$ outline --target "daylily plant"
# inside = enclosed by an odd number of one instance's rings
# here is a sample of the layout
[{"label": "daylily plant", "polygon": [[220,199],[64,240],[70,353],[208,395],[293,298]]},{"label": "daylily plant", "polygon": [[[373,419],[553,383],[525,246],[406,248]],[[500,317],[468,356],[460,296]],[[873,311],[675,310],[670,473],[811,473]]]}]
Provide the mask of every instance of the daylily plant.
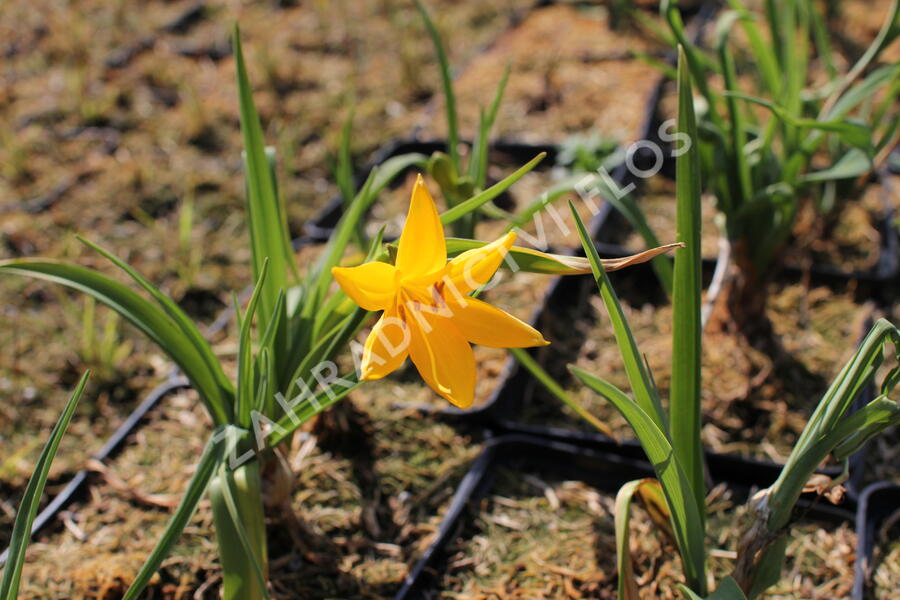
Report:
[{"label": "daylily plant", "polygon": [[474,398],[476,367],[470,343],[499,348],[524,348],[549,344],[537,330],[506,312],[468,295],[488,282],[500,266],[516,239],[514,231],[485,246],[465,251],[448,262],[446,242],[440,216],[423,178],[420,174],[413,188],[407,219],[398,244],[395,263],[371,262],[355,267],[333,267],[332,274],[346,294],[364,309],[383,313],[366,340],[360,368],[362,380],[380,379],[400,367],[409,355],[424,380],[440,395],[460,408],[469,408]]}]

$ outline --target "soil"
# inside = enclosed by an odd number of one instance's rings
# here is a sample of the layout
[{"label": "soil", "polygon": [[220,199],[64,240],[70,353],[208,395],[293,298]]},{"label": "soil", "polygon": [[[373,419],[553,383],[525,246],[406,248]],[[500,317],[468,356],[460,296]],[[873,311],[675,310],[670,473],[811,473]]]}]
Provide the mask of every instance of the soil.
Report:
[{"label": "soil", "polygon": [[[714,451],[732,452],[784,462],[818,399],[849,357],[862,333],[862,325],[872,308],[856,300],[850,292],[838,293],[829,288],[780,283],[771,287],[768,314],[792,362],[779,368],[759,382],[753,383],[746,377],[746,350],[732,335],[707,334],[704,339],[703,384],[704,446]],[[631,428],[614,407],[575,381],[564,369],[569,362],[610,381],[625,391],[630,389],[606,310],[596,293],[578,307],[551,310],[552,319],[547,331],[552,344],[541,351],[551,373],[566,384],[569,395],[623,438],[633,438]],[[641,353],[645,356],[662,397],[666,399],[670,380],[672,313],[648,268],[610,275]],[[591,430],[590,426],[536,385],[532,397],[523,407],[520,420],[530,424]],[[756,353],[753,361],[773,367],[772,360]]]},{"label": "soil", "polygon": [[[489,49],[471,62],[455,83],[461,133],[468,138],[477,131],[479,108],[490,105],[503,72],[509,63],[510,76],[494,131],[501,136],[524,141],[562,141],[566,135],[592,130],[617,140],[629,142],[641,138],[647,104],[660,78],[659,69],[632,57],[631,51],[663,57],[668,49],[632,18],[625,16],[617,28],[613,28],[607,6],[576,7],[556,4],[537,10],[527,16],[521,25],[499,37]],[[442,135],[445,131],[442,102],[438,101],[433,108],[431,121],[423,126],[427,132]],[[655,10],[644,13],[650,20],[659,20]]]},{"label": "soil", "polygon": [[[12,127],[0,150],[0,258],[46,256],[105,268],[107,263],[72,238],[78,232],[118,254],[183,305],[201,322],[209,323],[228,302],[228,294],[249,284],[249,245],[233,243],[246,237],[234,65],[227,46],[231,24],[238,18],[266,137],[279,151],[281,193],[285,196],[291,232],[299,236],[303,223],[334,195],[329,163],[354,90],[358,97],[352,146],[356,160],[393,137],[408,133],[417,112],[440,85],[429,41],[414,6],[349,3],[264,3],[235,9],[232,4],[209,0],[200,15],[166,29],[197,3],[188,1],[142,4],[91,2],[75,7],[53,0],[42,0],[35,4],[11,6],[0,21],[4,41],[4,84],[0,99],[0,118]],[[4,307],[0,330],[0,388],[5,398],[0,436],[4,448],[27,449],[5,464],[3,481],[19,487],[39,450],[37,432],[47,429],[61,410],[71,386],[86,366],[75,351],[82,299],[53,287],[6,276],[0,284],[0,302]],[[125,325],[120,336],[134,345],[130,357],[117,366],[115,378],[94,383],[112,392],[105,415],[77,416],[65,445],[97,447],[80,433],[102,440],[166,370],[154,349]],[[445,35],[451,61],[463,63],[509,25],[532,1],[500,0],[475,4],[446,2],[432,8]],[[190,230],[184,237],[173,237],[183,224]]]},{"label": "soil", "polygon": [[[365,387],[335,409],[324,431],[319,424],[296,436],[285,454],[292,473],[290,510],[269,509],[268,520],[272,588],[279,597],[324,598],[389,598],[402,582],[410,562],[416,559],[431,540],[445,506],[478,449],[475,439],[413,411],[399,411],[375,402],[378,387]],[[193,391],[165,398],[143,427],[129,440],[125,451],[93,477],[88,495],[61,513],[59,519],[30,546],[24,571],[21,598],[59,599],[78,598],[111,599],[120,597],[148,554],[167,521],[170,508],[178,501],[209,432],[209,422]],[[151,587],[152,598],[217,598],[221,581],[208,500],[204,501]]]},{"label": "soil", "polygon": [[[311,2],[232,3],[209,0],[195,17],[193,0],[146,4],[41,0],[7,6],[0,21],[4,66],[0,120],[11,125],[0,146],[0,258],[39,256],[71,260],[118,277],[115,270],[72,238],[83,233],[128,261],[205,325],[251,280],[247,240],[234,69],[228,46],[229,27],[238,18],[266,141],[278,148],[281,186],[293,236],[337,192],[330,171],[341,127],[355,98],[352,150],[357,165],[376,147],[420,124],[440,136],[439,76],[428,37],[411,3]],[[313,598],[389,598],[430,540],[451,494],[477,450],[478,438],[411,410],[397,410],[395,399],[409,397],[416,404],[437,400],[409,367],[390,380],[364,387],[297,438],[287,454],[295,473],[290,511],[268,515],[273,586],[279,594]],[[605,8],[550,7],[535,14],[520,32],[509,32],[483,54],[479,52],[532,6],[532,0],[428,1],[453,65],[469,65],[457,81],[463,136],[469,137],[477,121],[476,106],[490,102],[499,72],[512,56],[514,70],[495,132],[505,136],[544,141],[589,128],[626,140],[637,138],[658,71],[620,53],[626,46],[659,55],[664,48],[626,29],[610,32]],[[48,494],[57,492],[170,368],[162,354],[127,325],[112,340],[131,349],[111,364],[86,360],[82,330],[83,298],[53,286],[6,276],[0,280],[0,391],[0,451],[0,543],[6,544],[15,508],[44,440],[80,373],[89,366],[96,372],[52,469]],[[119,455],[93,476],[85,496],[39,536],[28,552],[22,594],[26,598],[116,598],[141,564],[193,470],[210,427],[192,392],[165,399]],[[153,598],[218,598],[219,577],[208,504],[204,502],[153,586]],[[523,319],[530,316],[552,278],[520,274],[485,297]],[[504,352],[478,348],[484,399],[506,360]],[[538,172],[511,190],[527,201],[546,184]],[[849,348],[851,309],[835,318],[841,348]],[[233,330],[212,340],[218,354],[233,352]],[[111,313],[98,308],[95,334],[100,337]],[[571,337],[570,331],[546,334],[559,344]],[[535,53],[535,45],[553,45],[553,51]],[[576,247],[575,237],[553,242]]]},{"label": "soil", "polygon": [[890,600],[896,593],[900,580],[900,541],[897,534],[900,533],[900,526],[896,512],[892,519],[887,519],[878,533],[879,544],[877,543],[873,559],[870,595],[866,597],[875,600]]},{"label": "soil", "polygon": [[[675,181],[661,176],[656,176],[644,180],[642,187],[632,192],[631,196],[641,210],[650,228],[657,236],[661,243],[668,243],[675,240],[675,224],[676,214]],[[701,207],[701,248],[703,258],[715,258],[719,253],[720,228],[716,223],[715,199],[709,195],[703,195]],[[624,219],[617,216],[616,219],[622,226],[608,229],[610,236],[602,241],[620,245],[633,252],[644,250],[647,246],[642,237],[632,229]]]},{"label": "soil", "polygon": [[[202,325],[210,323],[229,301],[228,294],[250,283],[248,244],[234,241],[247,239],[233,60],[227,43],[231,25],[239,18],[250,74],[267,141],[279,151],[280,183],[293,236],[335,193],[329,165],[353,95],[357,94],[352,152],[357,163],[377,146],[406,133],[439,84],[431,46],[415,8],[410,4],[322,3],[265,3],[243,6],[211,0],[193,17],[195,2],[186,0],[151,4],[88,2],[75,7],[55,0],[41,0],[36,4],[10,6],[0,19],[4,59],[0,120],[11,125],[0,151],[0,258],[39,256],[70,260],[120,276],[112,267],[76,241],[72,233],[83,234],[119,255],[181,304]],[[169,365],[160,352],[126,324],[111,338],[116,348],[131,347],[111,364],[86,360],[82,332],[83,298],[54,286],[6,276],[0,282],[0,338],[1,446],[5,458],[0,466],[0,543],[6,546],[15,508],[45,439],[83,369],[94,368],[94,376],[55,460],[47,493],[58,492],[154,385],[169,373]],[[80,574],[77,583],[36,577],[29,588],[36,597],[96,598],[99,589],[116,598],[120,576],[132,576],[166,517],[160,509],[138,514],[100,482],[93,481],[90,503],[69,510],[96,544],[82,544],[58,530],[28,565],[62,575],[61,563]],[[454,63],[463,63],[510,24],[532,0],[499,0],[476,3],[441,2],[432,8]],[[201,522],[173,563],[168,581],[194,587],[212,559],[208,522]],[[182,452],[183,465],[172,467],[172,494],[180,490],[198,452],[195,441],[173,434],[172,453]],[[94,335],[101,337],[111,313],[98,307]],[[404,421],[411,432],[435,432],[419,419]],[[217,351],[228,353],[233,337],[214,339]],[[145,428],[163,427],[156,411]],[[121,471],[131,477],[129,458]]]},{"label": "soil", "polygon": [[[471,507],[471,516],[460,535],[451,543],[447,569],[440,583],[440,598],[527,599],[572,597],[587,598],[616,598],[615,536],[613,522],[615,495],[579,480],[561,480],[550,472],[503,468],[498,472],[496,484],[490,495]],[[853,578],[853,562],[847,560],[855,545],[855,535],[849,524],[801,522],[791,526],[784,579],[763,597],[770,599],[848,597]],[[681,568],[674,545],[662,536],[642,508],[634,506],[631,524],[631,550],[642,598],[681,598],[674,585],[681,580]],[[731,572],[744,511],[724,488],[714,489],[708,498],[709,522],[710,572],[719,578]]]},{"label": "soil", "polygon": [[[848,56],[857,57],[861,56],[870,45],[882,27],[890,10],[891,0],[852,0],[833,5],[835,13],[829,20],[829,26],[832,33],[837,39],[838,51]],[[881,61],[887,64],[900,60],[900,43],[896,40],[881,53]]]}]

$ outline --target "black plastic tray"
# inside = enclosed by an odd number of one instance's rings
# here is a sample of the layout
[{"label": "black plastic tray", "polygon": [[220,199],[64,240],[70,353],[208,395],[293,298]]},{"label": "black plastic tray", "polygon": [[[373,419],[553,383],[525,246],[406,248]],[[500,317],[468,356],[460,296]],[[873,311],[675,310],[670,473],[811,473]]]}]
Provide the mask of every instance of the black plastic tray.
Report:
[{"label": "black plastic tray", "polygon": [[857,542],[854,586],[852,592],[852,600],[864,600],[871,575],[870,569],[874,556],[875,547],[879,540],[880,534],[879,530],[883,522],[900,511],[900,485],[888,482],[879,482],[866,487],[859,498],[856,520]]},{"label": "black plastic tray", "polygon": [[[394,600],[419,600],[437,597],[436,584],[445,568],[447,547],[461,531],[464,523],[469,519],[479,500],[489,493],[494,483],[497,467],[512,465],[519,471],[525,473],[540,469],[552,469],[554,476],[581,480],[613,494],[625,482],[639,478],[654,476],[651,465],[645,461],[617,452],[609,452],[606,446],[582,446],[526,435],[507,435],[489,440],[460,485],[440,526],[436,537],[411,570]],[[759,472],[735,464],[732,457],[719,455],[707,455],[707,461],[714,483],[725,483],[740,497],[747,497],[753,491],[769,484],[768,471]],[[815,498],[802,497],[798,504],[798,513],[804,518],[838,523],[852,521],[854,516],[852,501],[847,508],[824,505]]]}]

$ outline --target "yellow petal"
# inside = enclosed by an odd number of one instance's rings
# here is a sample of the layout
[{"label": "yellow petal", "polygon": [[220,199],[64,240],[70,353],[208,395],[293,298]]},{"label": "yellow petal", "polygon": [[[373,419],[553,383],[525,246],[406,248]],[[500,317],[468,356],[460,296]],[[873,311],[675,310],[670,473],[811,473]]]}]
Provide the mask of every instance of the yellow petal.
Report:
[{"label": "yellow petal", "polygon": [[409,353],[410,335],[410,329],[398,316],[397,311],[386,311],[378,321],[365,341],[363,355],[360,368],[362,380],[375,380],[383,377],[400,367]]},{"label": "yellow petal", "polygon": [[436,272],[445,267],[447,258],[445,238],[437,209],[421,175],[419,175],[413,189],[409,211],[398,245],[396,265],[404,278],[415,278]]},{"label": "yellow petal", "polygon": [[385,310],[391,306],[398,291],[398,270],[392,265],[381,262],[371,262],[355,267],[332,267],[332,275],[344,292],[360,306],[365,309],[372,311]]},{"label": "yellow petal", "polygon": [[450,261],[447,268],[447,278],[460,294],[466,294],[488,282],[499,267],[516,238],[515,232],[509,232],[504,237],[484,246],[466,251]]},{"label": "yellow petal", "polygon": [[474,399],[476,372],[475,359],[470,345],[455,328],[450,319],[419,311],[417,314],[406,306],[406,320],[411,331],[409,352],[412,360],[426,383],[440,395],[458,407],[464,409],[470,407]]},{"label": "yellow petal", "polygon": [[452,323],[468,342],[495,348],[523,348],[550,344],[543,337],[541,333],[526,323],[500,309],[478,299],[467,297],[464,305],[448,300],[448,305],[453,312]]}]

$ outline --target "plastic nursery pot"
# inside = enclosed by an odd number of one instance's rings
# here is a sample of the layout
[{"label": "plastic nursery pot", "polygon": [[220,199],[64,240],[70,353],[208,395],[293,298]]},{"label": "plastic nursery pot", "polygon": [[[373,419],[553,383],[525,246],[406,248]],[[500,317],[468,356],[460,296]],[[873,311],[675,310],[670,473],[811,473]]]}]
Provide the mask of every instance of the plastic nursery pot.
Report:
[{"label": "plastic nursery pot", "polygon": [[876,546],[891,539],[887,531],[882,531],[882,526],[893,520],[895,527],[900,505],[900,485],[887,482],[877,482],[865,488],[859,498],[856,520],[857,539],[855,573],[852,595],[853,600],[863,600],[870,597],[867,593],[871,588]]},{"label": "plastic nursery pot", "polygon": [[[547,479],[582,482],[597,490],[612,495],[627,481],[654,475],[650,463],[618,452],[608,452],[606,446],[583,446],[526,435],[505,435],[488,441],[458,489],[432,543],[424,552],[407,577],[395,600],[407,600],[439,597],[441,576],[448,570],[447,560],[450,545],[459,539],[465,528],[479,512],[480,501],[489,495],[496,485],[499,471],[506,467],[516,479],[541,482]],[[754,490],[770,483],[767,471],[739,468],[730,457],[710,457],[709,466],[713,482],[726,484],[736,499],[743,500]],[[852,522],[853,510],[823,504],[804,496],[798,503],[798,512],[805,520],[835,524]]]},{"label": "plastic nursery pot", "polygon": [[[126,439],[144,423],[147,413],[156,406],[164,398],[173,392],[189,387],[187,380],[173,369],[168,379],[151,390],[142,402],[115,431],[107,440],[99,451],[90,458],[101,462],[114,457],[122,448]],[[90,473],[84,469],[77,472],[66,485],[35,518],[31,530],[32,536],[54,520],[57,514],[78,497],[87,484]],[[0,568],[7,562],[8,547],[0,555]]]}]

